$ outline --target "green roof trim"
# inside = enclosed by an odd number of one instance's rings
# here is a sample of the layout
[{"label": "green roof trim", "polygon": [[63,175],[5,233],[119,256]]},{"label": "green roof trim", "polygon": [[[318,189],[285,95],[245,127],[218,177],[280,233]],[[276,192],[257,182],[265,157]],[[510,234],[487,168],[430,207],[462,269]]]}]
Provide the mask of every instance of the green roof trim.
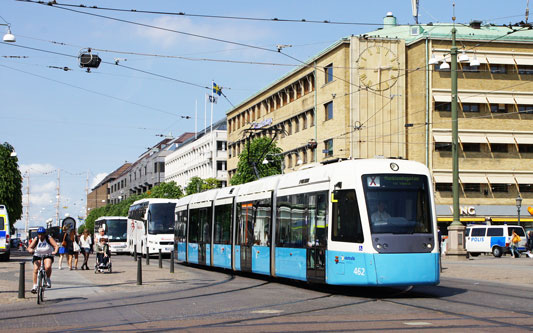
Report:
[{"label": "green roof trim", "polygon": [[[445,24],[415,25],[400,25],[392,26],[388,25],[381,29],[359,35],[375,38],[388,38],[405,40],[407,45],[419,40],[427,38],[434,39],[451,39],[451,31],[453,27],[450,23]],[[456,40],[489,40],[520,42],[533,42],[533,31],[526,27],[514,26],[510,28],[506,26],[482,25],[479,30],[463,24],[456,24],[455,26],[457,31],[456,36]],[[420,34],[412,34],[411,29],[418,27],[420,28]]]}]

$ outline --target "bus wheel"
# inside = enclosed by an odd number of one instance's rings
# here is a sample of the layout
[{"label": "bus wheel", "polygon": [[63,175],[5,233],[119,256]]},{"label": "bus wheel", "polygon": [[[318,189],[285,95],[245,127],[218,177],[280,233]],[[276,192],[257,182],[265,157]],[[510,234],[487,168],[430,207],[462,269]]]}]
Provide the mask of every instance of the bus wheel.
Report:
[{"label": "bus wheel", "polygon": [[472,252],[468,253],[471,255],[469,256],[476,257],[480,255],[480,253]]},{"label": "bus wheel", "polygon": [[501,248],[497,246],[495,246],[492,251],[493,256],[498,258],[502,256],[503,252]]}]

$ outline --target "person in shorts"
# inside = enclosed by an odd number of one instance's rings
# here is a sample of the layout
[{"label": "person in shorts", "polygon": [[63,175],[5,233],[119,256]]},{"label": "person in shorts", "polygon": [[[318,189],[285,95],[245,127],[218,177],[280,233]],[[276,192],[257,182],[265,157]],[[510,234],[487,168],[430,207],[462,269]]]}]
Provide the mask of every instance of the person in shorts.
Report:
[{"label": "person in shorts", "polygon": [[55,240],[51,237],[47,235],[46,229],[44,227],[40,227],[37,232],[38,236],[32,240],[31,244],[28,248],[28,252],[33,254],[33,260],[32,258],[33,268],[33,287],[31,291],[32,293],[36,293],[37,287],[37,275],[41,264],[41,256],[44,256],[44,265],[47,277],[46,278],[46,287],[51,289],[52,264],[54,260],[54,255],[59,251],[59,247]]}]

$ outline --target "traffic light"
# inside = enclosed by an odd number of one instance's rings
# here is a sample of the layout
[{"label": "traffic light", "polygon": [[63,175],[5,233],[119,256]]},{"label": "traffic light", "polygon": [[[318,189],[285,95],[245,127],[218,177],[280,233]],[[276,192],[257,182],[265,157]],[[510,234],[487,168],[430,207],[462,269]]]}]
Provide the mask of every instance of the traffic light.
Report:
[{"label": "traffic light", "polygon": [[88,71],[90,71],[90,68],[98,68],[101,62],[102,61],[100,57],[96,54],[91,53],[91,49],[81,50],[78,58],[79,60],[79,66],[82,68],[87,68]]}]

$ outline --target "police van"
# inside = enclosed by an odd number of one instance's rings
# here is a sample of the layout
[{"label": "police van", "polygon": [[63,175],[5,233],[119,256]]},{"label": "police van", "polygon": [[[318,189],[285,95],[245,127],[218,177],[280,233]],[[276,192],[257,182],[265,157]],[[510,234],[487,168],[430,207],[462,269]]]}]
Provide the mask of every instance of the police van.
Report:
[{"label": "police van", "polygon": [[527,239],[524,229],[520,226],[516,225],[471,225],[466,227],[465,238],[465,248],[469,255],[473,256],[477,256],[482,253],[491,253],[496,257],[500,257],[505,253],[510,252],[510,245],[513,231],[515,231],[521,239],[516,248],[520,251],[525,251],[525,247]]},{"label": "police van", "polygon": [[4,205],[0,205],[0,260],[5,261],[9,260],[10,256],[10,228],[7,210]]}]

